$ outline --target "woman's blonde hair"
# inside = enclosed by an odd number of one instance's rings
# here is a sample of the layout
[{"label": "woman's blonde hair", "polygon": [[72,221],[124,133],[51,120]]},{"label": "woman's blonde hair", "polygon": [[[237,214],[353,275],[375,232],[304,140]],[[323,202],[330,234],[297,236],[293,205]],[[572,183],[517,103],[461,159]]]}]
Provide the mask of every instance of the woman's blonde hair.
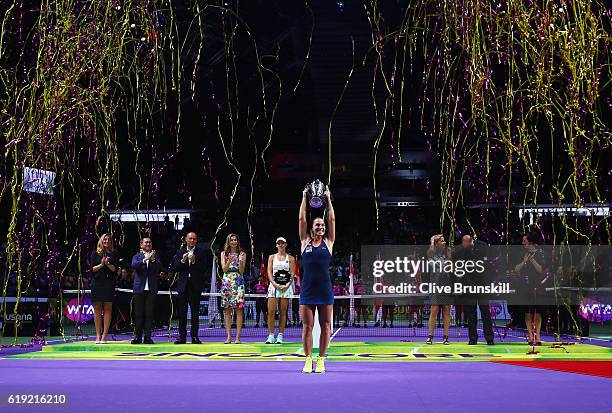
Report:
[{"label": "woman's blonde hair", "polygon": [[238,235],[233,233],[231,233],[226,237],[226,241],[224,245],[223,251],[224,251],[226,256],[230,254],[231,250],[230,241],[232,237],[236,237],[237,241],[237,252],[239,253],[242,251],[240,247],[240,240]]},{"label": "woman's blonde hair", "polygon": [[436,242],[443,238],[443,234],[434,234],[430,239],[430,244],[427,253],[428,257],[432,257],[435,250],[435,246]]},{"label": "woman's blonde hair", "polygon": [[96,251],[98,254],[102,254],[103,250],[103,248],[102,244],[105,237],[109,237],[110,241],[110,251],[114,251],[113,241],[112,237],[110,233],[105,233],[100,236],[100,237],[97,243]]}]

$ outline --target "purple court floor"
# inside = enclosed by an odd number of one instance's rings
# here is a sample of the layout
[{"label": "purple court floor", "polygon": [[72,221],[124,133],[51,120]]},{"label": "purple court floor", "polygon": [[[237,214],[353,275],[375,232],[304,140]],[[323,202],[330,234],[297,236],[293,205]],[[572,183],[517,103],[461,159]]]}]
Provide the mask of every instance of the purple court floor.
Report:
[{"label": "purple court floor", "polygon": [[186,411],[218,412],[233,411],[256,412],[422,412],[538,412],[606,412],[612,403],[611,379],[486,362],[470,363],[376,363],[326,362],[328,372],[322,375],[299,373],[303,364],[294,362],[159,361],[131,360],[29,360],[1,359],[0,364],[0,382],[3,399],[10,393],[64,393],[68,400],[65,408],[57,407],[9,406],[2,400],[0,411],[25,411],[29,407],[36,411],[69,411],[106,412],[110,410],[135,412]]}]

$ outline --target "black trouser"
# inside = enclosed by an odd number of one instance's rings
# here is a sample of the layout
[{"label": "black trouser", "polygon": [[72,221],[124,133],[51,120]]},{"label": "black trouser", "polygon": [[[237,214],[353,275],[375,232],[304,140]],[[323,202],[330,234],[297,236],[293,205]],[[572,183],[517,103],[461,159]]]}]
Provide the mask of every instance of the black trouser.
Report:
[{"label": "black trouser", "polygon": [[155,309],[154,326],[158,327],[162,327],[168,325],[169,321],[170,313],[170,305],[171,295],[161,295],[156,303]]},{"label": "black trouser", "polygon": [[[477,328],[477,315],[476,304],[472,305],[464,305],[464,314],[467,320],[468,326],[468,336],[470,341],[477,341],[478,337]],[[481,304],[477,302],[480,310],[483,323],[484,336],[487,342],[493,341],[494,337],[491,318],[488,304]]]},{"label": "black trouser", "polygon": [[260,315],[262,312],[264,315],[264,322],[267,323],[267,299],[262,297],[258,297],[260,298],[256,298],[256,323],[259,323]]},{"label": "black trouser", "polygon": [[188,280],[184,293],[178,294],[177,301],[177,307],[179,322],[179,339],[186,339],[186,333],[188,305],[191,309],[191,335],[192,339],[198,337],[199,331],[199,305],[201,297],[201,289],[196,287]]},{"label": "black trouser", "polygon": [[134,311],[135,323],[134,338],[138,340],[142,339],[143,327],[144,325],[144,335],[145,339],[151,339],[151,331],[155,305],[156,293],[149,291],[145,291],[141,294],[134,294]]},{"label": "black trouser", "polygon": [[387,320],[388,319],[389,319],[391,324],[393,324],[394,319],[395,305],[382,305],[382,316],[383,324],[386,324]]}]

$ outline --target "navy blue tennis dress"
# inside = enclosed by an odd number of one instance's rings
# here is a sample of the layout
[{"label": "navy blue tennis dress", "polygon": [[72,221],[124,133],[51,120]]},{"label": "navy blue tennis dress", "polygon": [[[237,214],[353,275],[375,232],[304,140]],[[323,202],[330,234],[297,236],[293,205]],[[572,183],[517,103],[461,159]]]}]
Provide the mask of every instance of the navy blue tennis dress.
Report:
[{"label": "navy blue tennis dress", "polygon": [[334,300],[333,291],[329,269],[332,256],[324,240],[318,247],[313,247],[311,239],[302,253],[302,263],[304,272],[301,284],[300,297],[300,305],[334,304]]}]

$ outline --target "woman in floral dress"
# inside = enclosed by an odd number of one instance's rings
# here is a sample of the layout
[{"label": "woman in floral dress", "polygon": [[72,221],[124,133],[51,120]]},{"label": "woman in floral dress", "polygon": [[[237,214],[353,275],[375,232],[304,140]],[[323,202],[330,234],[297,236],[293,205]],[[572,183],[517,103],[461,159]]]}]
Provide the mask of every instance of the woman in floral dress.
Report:
[{"label": "woman in floral dress", "polygon": [[235,344],[241,344],[240,337],[244,316],[243,312],[245,291],[243,274],[245,267],[246,254],[241,249],[238,235],[232,233],[228,235],[221,256],[222,269],[224,274],[223,277],[221,290],[222,304],[224,308],[225,317],[224,318],[227,335],[226,344],[231,343],[232,308],[236,313],[236,337]]}]

